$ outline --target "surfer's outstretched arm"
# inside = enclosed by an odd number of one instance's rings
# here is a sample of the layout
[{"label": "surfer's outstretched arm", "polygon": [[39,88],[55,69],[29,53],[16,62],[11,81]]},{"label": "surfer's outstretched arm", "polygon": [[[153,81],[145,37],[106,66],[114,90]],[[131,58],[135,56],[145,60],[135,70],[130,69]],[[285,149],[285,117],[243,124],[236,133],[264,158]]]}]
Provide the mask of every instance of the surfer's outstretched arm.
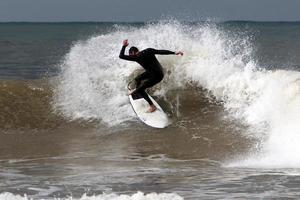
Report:
[{"label": "surfer's outstretched arm", "polygon": [[125,55],[125,50],[128,45],[128,41],[126,40],[124,40],[123,43],[123,45],[119,55],[119,58],[126,60],[132,61],[136,61],[136,58],[131,56]]},{"label": "surfer's outstretched arm", "polygon": [[183,55],[183,52],[179,51],[176,52],[167,50],[163,50],[151,49],[151,50],[154,54],[165,55],[169,55],[173,54],[177,55],[181,54],[179,55]]},{"label": "surfer's outstretched arm", "polygon": [[151,48],[148,49],[154,54],[165,55],[175,54],[175,52],[167,50],[159,50]]}]

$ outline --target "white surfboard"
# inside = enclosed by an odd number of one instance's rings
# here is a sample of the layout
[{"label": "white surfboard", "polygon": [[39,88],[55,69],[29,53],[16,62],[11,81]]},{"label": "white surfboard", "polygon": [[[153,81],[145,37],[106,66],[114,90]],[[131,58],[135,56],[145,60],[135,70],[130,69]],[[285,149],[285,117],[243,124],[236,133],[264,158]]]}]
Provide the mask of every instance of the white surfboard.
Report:
[{"label": "white surfboard", "polygon": [[148,94],[149,97],[157,108],[154,112],[150,113],[147,112],[148,108],[149,110],[149,105],[147,101],[143,98],[137,95],[129,95],[130,102],[136,114],[141,121],[150,126],[156,128],[163,128],[167,127],[170,123],[170,121],[167,115],[155,100]]}]

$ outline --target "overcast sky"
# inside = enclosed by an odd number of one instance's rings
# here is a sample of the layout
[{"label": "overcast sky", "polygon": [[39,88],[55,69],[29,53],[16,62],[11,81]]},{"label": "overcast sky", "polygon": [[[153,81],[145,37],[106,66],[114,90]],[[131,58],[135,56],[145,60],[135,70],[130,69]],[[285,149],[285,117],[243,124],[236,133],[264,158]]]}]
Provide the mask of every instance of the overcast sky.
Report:
[{"label": "overcast sky", "polygon": [[221,21],[226,20],[244,20],[267,21],[300,21],[300,0],[0,0],[0,21],[91,21],[144,21],[162,19],[173,17],[179,19],[196,21],[209,19]]}]

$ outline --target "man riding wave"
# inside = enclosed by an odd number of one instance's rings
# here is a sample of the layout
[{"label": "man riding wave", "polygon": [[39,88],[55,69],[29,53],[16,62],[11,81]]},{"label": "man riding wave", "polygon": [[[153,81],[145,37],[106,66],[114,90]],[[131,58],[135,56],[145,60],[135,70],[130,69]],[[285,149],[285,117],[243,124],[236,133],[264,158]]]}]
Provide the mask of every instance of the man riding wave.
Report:
[{"label": "man riding wave", "polygon": [[129,55],[125,55],[125,48],[129,45],[128,40],[123,40],[123,46],[120,52],[119,58],[130,61],[134,61],[140,64],[146,71],[139,75],[135,78],[136,84],[136,89],[129,91],[129,95],[137,94],[141,94],[142,97],[149,103],[150,107],[147,112],[154,112],[156,109],[156,107],[151,100],[145,91],[146,88],[149,88],[160,82],[163,79],[164,75],[163,69],[161,65],[155,56],[156,54],[163,55],[175,54],[176,55],[183,55],[183,52],[179,51],[175,52],[167,50],[157,50],[152,48],[148,48],[144,50],[140,51],[137,47],[132,46],[129,50]]}]

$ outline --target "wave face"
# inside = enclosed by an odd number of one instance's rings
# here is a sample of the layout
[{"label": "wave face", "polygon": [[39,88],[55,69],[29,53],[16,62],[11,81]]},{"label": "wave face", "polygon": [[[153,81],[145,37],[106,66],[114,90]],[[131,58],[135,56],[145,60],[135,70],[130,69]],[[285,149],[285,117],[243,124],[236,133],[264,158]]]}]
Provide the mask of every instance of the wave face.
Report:
[{"label": "wave face", "polygon": [[62,73],[56,84],[54,102],[54,107],[66,117],[71,119],[100,120],[110,127],[126,123],[134,118],[134,114],[131,109],[126,94],[126,84],[132,77],[132,72],[140,68],[138,64],[122,60],[118,58],[122,40],[129,39],[130,44],[143,49],[149,47],[160,49],[181,50],[186,54],[182,57],[174,56],[157,56],[167,72],[163,82],[154,88],[154,94],[163,97],[172,90],[185,90],[189,88],[204,88],[215,101],[223,103],[225,109],[230,117],[250,125],[253,131],[244,131],[245,135],[256,138],[261,141],[262,145],[253,151],[246,161],[236,161],[229,165],[237,166],[300,167],[300,147],[299,143],[300,119],[300,72],[284,70],[270,71],[261,69],[253,57],[253,48],[251,44],[251,37],[242,32],[229,32],[221,29],[212,24],[201,24],[187,25],[172,21],[150,24],[141,27],[117,26],[113,32],[101,35],[76,43],[65,57],[63,64],[61,65]]},{"label": "wave face", "polygon": [[7,81],[0,81],[0,108],[1,112],[0,117],[0,131],[15,130],[23,130],[27,129],[34,130],[45,130],[54,129],[58,127],[62,122],[66,122],[65,120],[54,112],[51,105],[52,94],[53,95],[51,87],[46,83],[42,81],[16,81],[11,80]]}]

